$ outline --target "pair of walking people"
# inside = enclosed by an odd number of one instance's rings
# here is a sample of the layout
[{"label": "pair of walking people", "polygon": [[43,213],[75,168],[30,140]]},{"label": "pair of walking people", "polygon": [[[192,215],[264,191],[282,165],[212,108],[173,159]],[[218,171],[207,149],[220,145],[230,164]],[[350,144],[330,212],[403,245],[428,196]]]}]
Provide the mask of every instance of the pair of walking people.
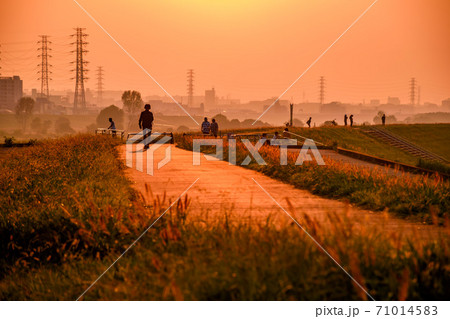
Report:
[{"label": "pair of walking people", "polygon": [[214,118],[211,123],[208,121],[207,117],[205,117],[201,127],[201,130],[204,135],[212,135],[215,137],[217,137],[218,133],[218,125]]}]

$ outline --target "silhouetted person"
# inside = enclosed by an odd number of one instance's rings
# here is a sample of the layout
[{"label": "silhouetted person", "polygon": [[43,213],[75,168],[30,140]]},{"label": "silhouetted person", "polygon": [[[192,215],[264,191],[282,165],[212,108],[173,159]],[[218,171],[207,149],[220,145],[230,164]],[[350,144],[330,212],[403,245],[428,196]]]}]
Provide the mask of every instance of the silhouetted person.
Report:
[{"label": "silhouetted person", "polygon": [[283,132],[283,137],[287,138],[288,136],[289,138],[290,134],[288,128],[286,127]]},{"label": "silhouetted person", "polygon": [[112,118],[109,118],[110,126],[109,125],[108,130],[112,130],[112,136],[115,137],[116,133],[116,127],[114,122]]},{"label": "silhouetted person", "polygon": [[337,126],[337,124],[336,119],[335,119],[331,121],[331,123],[333,126]]},{"label": "silhouetted person", "polygon": [[345,114],[344,119],[344,125],[347,126],[347,122],[348,118],[347,114]]},{"label": "silhouetted person", "polygon": [[385,125],[386,117],[384,113],[383,114],[381,118],[382,122],[383,127]]},{"label": "silhouetted person", "polygon": [[218,123],[214,120],[216,119],[212,119],[212,123],[210,125],[210,129],[211,135],[214,135],[212,136],[217,137],[219,126],[218,128]]},{"label": "silhouetted person", "polygon": [[311,123],[312,119],[311,116],[306,123],[310,129],[311,126]]},{"label": "silhouetted person", "polygon": [[271,140],[271,145],[272,143],[272,142],[277,141],[275,140],[279,139],[279,133],[277,132],[275,132],[274,135]]},{"label": "silhouetted person", "polygon": [[353,115],[354,114],[350,115],[349,120],[350,118],[350,125],[352,128],[353,124]]},{"label": "silhouetted person", "polygon": [[140,114],[139,123],[139,128],[143,130],[144,131],[143,135],[143,139],[145,144],[144,149],[148,149],[149,145],[145,141],[151,134],[152,130],[152,126],[154,119],[153,113],[149,111],[151,107],[150,104],[146,104],[144,108],[146,109]]},{"label": "silhouetted person", "polygon": [[267,137],[267,133],[263,133],[261,136],[261,139],[265,140],[263,145],[269,145],[269,141]]},{"label": "silhouetted person", "polygon": [[210,133],[210,129],[211,125],[208,121],[207,117],[205,117],[201,127],[201,130],[204,135],[209,135]]}]

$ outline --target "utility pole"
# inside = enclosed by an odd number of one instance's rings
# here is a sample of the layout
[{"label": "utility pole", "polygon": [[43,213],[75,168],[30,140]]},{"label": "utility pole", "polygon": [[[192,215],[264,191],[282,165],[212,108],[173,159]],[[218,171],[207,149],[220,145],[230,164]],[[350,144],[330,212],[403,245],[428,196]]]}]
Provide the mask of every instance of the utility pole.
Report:
[{"label": "utility pole", "polygon": [[410,83],[410,103],[413,107],[415,105],[416,89],[416,80],[415,78],[411,78]]},{"label": "utility pole", "polygon": [[188,83],[187,87],[188,101],[188,106],[191,107],[193,106],[194,92],[194,70],[192,69],[188,69],[187,74],[187,79]]},{"label": "utility pole", "polygon": [[41,63],[37,65],[41,67],[41,70],[37,72],[41,75],[40,76],[39,80],[41,80],[41,90],[40,95],[48,100],[49,98],[49,74],[51,74],[51,71],[49,71],[49,67],[51,67],[48,62],[48,58],[52,56],[47,53],[52,50],[47,46],[52,43],[48,39],[48,35],[42,35],[38,37],[42,39],[37,43],[41,44],[41,47],[37,49],[41,52],[37,57],[41,57]]},{"label": "utility pole", "polygon": [[320,95],[319,93],[320,100],[320,104],[322,105],[324,104],[325,92],[325,78],[322,76],[321,76],[319,81],[319,85]]},{"label": "utility pole", "polygon": [[103,67],[101,66],[100,65],[97,69],[97,106],[100,107],[103,101],[103,74]]},{"label": "utility pole", "polygon": [[[0,46],[0,63],[1,61],[1,52],[2,54],[1,49],[1,43]],[[0,66],[0,77],[1,75],[1,70],[2,68],[0,64]]]},{"label": "utility pole", "polygon": [[84,81],[88,79],[85,76],[85,74],[88,70],[84,67],[88,62],[84,60],[83,54],[89,52],[83,48],[89,43],[84,40],[88,35],[84,32],[85,28],[76,28],[76,34],[70,36],[76,36],[76,42],[71,43],[76,45],[76,50],[71,52],[76,52],[76,61],[72,62],[76,64],[75,70],[71,70],[76,72],[75,80],[76,80],[75,88],[74,103],[74,112],[78,112],[81,108],[82,110],[86,109],[86,103],[85,94]]},{"label": "utility pole", "polygon": [[293,110],[294,104],[292,103],[290,103],[290,119],[289,126],[292,127],[293,125]]}]

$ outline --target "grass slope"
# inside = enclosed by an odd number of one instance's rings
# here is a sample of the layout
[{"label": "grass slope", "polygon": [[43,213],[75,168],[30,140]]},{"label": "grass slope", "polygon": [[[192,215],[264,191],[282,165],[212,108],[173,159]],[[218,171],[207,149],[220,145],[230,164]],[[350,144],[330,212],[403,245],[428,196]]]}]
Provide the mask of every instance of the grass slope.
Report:
[{"label": "grass slope", "polygon": [[[389,145],[364,133],[361,129],[361,127],[330,127],[302,128],[293,127],[295,128],[290,128],[290,131],[303,137],[312,139],[330,146],[337,146],[364,153],[390,160],[404,163],[414,165],[417,163],[417,158],[403,151]],[[285,129],[279,126],[278,128],[262,129],[238,130],[243,133],[262,132],[272,133],[276,131],[280,133]],[[305,139],[295,136],[291,136],[302,142]]]},{"label": "grass slope", "polygon": [[438,155],[450,160],[450,124],[417,124],[413,125],[387,125],[384,129],[406,139],[419,146]]}]

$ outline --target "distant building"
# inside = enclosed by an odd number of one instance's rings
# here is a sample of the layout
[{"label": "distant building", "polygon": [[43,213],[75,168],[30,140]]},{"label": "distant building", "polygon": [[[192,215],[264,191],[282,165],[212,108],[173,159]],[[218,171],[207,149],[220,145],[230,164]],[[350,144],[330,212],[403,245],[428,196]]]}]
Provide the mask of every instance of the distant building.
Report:
[{"label": "distant building", "polygon": [[207,108],[211,108],[215,106],[216,104],[216,98],[215,89],[213,88],[210,90],[205,90],[205,105]]},{"label": "distant building", "polygon": [[339,102],[332,102],[330,103],[321,105],[320,108],[320,113],[331,114],[338,115],[336,114],[341,114],[345,113],[346,110],[345,105]]},{"label": "distant building", "polygon": [[371,101],[370,99],[370,105],[373,106],[379,106],[381,104],[380,100],[376,99],[372,99]]},{"label": "distant building", "polygon": [[0,77],[0,108],[5,108],[13,110],[18,102],[23,96],[23,82],[18,75],[11,77]]},{"label": "distant building", "polygon": [[387,104],[396,105],[400,105],[400,99],[397,97],[388,97],[387,102]]},{"label": "distant building", "polygon": [[450,109],[450,98],[447,99],[442,101],[442,106],[446,108]]}]

